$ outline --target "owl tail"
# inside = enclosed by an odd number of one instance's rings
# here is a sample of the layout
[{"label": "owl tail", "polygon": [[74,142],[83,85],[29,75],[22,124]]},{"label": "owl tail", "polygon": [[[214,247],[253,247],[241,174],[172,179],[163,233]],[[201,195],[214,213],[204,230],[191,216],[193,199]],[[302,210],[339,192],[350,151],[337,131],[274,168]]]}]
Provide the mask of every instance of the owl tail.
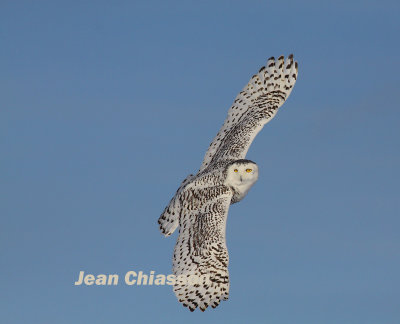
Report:
[{"label": "owl tail", "polygon": [[158,220],[159,227],[162,234],[167,237],[171,235],[175,231],[179,224],[179,216],[181,212],[182,207],[179,201],[179,197],[184,188],[190,181],[194,176],[191,174],[185,178],[185,179],[181,184],[175,195],[171,200],[167,207],[166,207],[161,215]]},{"label": "owl tail", "polygon": [[161,232],[165,237],[169,236],[175,231],[179,224],[179,213],[180,209],[175,203],[175,197],[174,197],[161,215],[158,220],[159,227]]}]

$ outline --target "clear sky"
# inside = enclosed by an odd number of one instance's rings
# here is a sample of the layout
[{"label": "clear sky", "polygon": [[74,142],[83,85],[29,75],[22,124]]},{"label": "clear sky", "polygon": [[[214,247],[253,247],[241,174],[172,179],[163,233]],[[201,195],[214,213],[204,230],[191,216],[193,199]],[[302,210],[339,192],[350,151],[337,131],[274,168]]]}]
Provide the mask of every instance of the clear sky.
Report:
[{"label": "clear sky", "polygon": [[[203,323],[334,324],[400,324],[400,241],[399,228],[400,102],[399,98],[400,4],[396,1],[4,1],[0,2],[0,288],[0,323]],[[131,270],[171,274],[171,258],[176,235],[164,239],[158,231],[157,219],[182,180],[190,173],[198,170],[207,147],[221,125],[235,96],[269,56],[294,54],[299,63],[299,77],[292,94],[275,119],[260,132],[246,157],[258,163],[261,177],[244,200],[230,209],[227,227],[231,282],[230,299],[214,310],[191,313],[177,302],[170,286],[126,286],[122,281],[116,286],[73,286],[80,270],[95,274],[124,274]]]}]

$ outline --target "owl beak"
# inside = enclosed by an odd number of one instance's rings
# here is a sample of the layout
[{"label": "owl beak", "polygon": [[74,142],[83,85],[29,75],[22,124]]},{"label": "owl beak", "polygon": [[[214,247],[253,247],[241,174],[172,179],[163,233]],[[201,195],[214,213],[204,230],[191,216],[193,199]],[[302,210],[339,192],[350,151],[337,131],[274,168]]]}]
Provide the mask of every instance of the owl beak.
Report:
[{"label": "owl beak", "polygon": [[242,176],[240,176],[240,180],[242,183]]}]

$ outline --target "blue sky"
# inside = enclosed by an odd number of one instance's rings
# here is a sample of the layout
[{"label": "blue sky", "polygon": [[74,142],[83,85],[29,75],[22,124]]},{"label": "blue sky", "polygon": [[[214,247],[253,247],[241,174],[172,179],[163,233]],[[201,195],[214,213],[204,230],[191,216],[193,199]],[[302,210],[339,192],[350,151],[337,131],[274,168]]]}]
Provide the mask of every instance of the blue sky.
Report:
[{"label": "blue sky", "polygon": [[[399,21],[400,5],[395,1],[135,1],[2,1],[0,5],[0,166],[0,249],[1,323],[221,323],[317,324],[389,324],[400,323],[399,146]],[[156,220],[184,177],[199,168],[205,151],[218,130],[235,96],[269,56],[294,54],[299,63],[299,79],[288,101],[257,137],[246,157],[258,163],[261,177],[244,200],[230,209],[227,228],[231,283],[230,299],[211,311],[190,313],[177,302],[170,287],[144,287],[120,285],[113,287],[74,287],[79,272],[124,274],[132,269],[170,274],[172,253],[177,234],[165,240],[158,231]]]}]

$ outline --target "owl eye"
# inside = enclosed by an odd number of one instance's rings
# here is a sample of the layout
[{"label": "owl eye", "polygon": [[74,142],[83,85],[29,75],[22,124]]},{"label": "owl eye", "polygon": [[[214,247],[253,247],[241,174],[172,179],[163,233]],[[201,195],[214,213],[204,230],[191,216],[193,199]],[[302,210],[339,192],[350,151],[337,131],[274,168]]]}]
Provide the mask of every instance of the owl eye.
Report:
[{"label": "owl eye", "polygon": [[238,169],[234,169],[234,172],[238,172]]},{"label": "owl eye", "polygon": [[246,169],[247,174],[248,173],[252,172],[252,169]]}]

